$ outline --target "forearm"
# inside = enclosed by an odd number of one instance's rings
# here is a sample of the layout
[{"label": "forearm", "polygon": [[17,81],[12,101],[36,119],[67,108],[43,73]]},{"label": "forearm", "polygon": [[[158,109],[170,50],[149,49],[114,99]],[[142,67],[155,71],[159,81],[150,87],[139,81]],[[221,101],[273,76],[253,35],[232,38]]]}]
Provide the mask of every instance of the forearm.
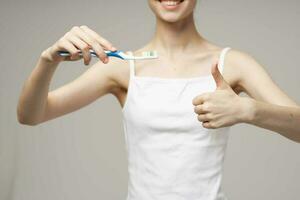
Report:
[{"label": "forearm", "polygon": [[250,106],[253,110],[249,112],[250,114],[246,122],[250,124],[255,125],[259,127],[274,131],[280,134],[285,137],[297,142],[300,142],[300,107],[286,106],[271,104],[252,99],[248,102],[252,105]]},{"label": "forearm", "polygon": [[25,83],[22,90],[19,100],[17,111],[19,123],[33,125],[37,123],[39,119],[41,119],[44,114],[45,109],[47,105],[47,100],[50,82],[53,75],[59,63],[50,62],[41,55],[34,69]]}]

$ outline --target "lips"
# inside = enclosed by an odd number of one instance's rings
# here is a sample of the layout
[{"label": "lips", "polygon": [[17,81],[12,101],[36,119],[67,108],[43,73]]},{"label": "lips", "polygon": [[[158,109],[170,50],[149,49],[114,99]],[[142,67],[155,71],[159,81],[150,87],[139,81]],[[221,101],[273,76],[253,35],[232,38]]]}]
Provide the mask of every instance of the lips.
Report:
[{"label": "lips", "polygon": [[163,3],[169,5],[177,5],[183,2],[185,0],[157,0],[161,3]]},{"label": "lips", "polygon": [[169,9],[167,10],[172,10],[176,9],[179,5],[180,4],[185,0],[158,0],[164,8]]}]

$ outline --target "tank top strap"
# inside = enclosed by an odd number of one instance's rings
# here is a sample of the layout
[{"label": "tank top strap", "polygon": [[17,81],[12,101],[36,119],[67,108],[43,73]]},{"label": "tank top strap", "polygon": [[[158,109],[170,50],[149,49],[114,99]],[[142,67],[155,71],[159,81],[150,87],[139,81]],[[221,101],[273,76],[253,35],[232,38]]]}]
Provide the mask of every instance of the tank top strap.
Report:
[{"label": "tank top strap", "polygon": [[223,48],[223,49],[220,54],[218,67],[221,74],[223,74],[223,72],[225,57],[226,53],[231,49],[230,47],[227,47]]},{"label": "tank top strap", "polygon": [[[135,70],[134,67],[135,69],[135,64],[134,60],[129,60],[130,74],[130,78],[135,76]],[[132,51],[128,51],[129,56],[130,55],[133,55],[133,52]]]}]

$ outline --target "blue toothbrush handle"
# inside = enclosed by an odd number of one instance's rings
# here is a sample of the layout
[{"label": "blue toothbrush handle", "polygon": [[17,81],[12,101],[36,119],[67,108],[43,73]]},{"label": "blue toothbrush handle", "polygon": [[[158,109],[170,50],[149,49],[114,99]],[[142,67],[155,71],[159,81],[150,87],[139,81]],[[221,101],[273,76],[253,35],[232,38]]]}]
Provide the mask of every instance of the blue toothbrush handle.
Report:
[{"label": "blue toothbrush handle", "polygon": [[118,50],[116,51],[106,51],[104,52],[108,55],[106,56],[116,57],[121,59],[125,59],[118,54],[122,52]]},{"label": "blue toothbrush handle", "polygon": [[[118,50],[119,51],[103,51],[105,52],[107,56],[120,58],[121,59],[125,59],[118,54],[122,52]],[[67,51],[58,51],[58,54],[61,56],[70,56],[70,53]],[[98,57],[96,53],[92,50],[90,50],[90,52],[91,56]],[[79,54],[81,55],[82,53],[80,50]]]}]

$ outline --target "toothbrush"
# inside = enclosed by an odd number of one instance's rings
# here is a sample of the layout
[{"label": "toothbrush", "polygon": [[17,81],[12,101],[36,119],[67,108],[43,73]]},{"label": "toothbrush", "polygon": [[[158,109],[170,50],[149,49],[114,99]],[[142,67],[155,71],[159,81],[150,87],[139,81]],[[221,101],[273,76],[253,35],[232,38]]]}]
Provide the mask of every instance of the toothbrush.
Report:
[{"label": "toothbrush", "polygon": [[[109,56],[116,57],[125,60],[141,60],[150,59],[154,59],[158,58],[158,55],[156,51],[146,51],[142,52],[142,56],[135,56],[129,55],[125,53],[124,52],[119,50],[115,51],[105,51],[107,50],[103,51]],[[61,56],[70,56],[70,53],[67,51],[58,51],[58,54]],[[91,56],[96,57],[98,57],[94,50],[90,49],[89,51],[90,51]],[[82,55],[82,53],[80,50],[79,55]]]}]

